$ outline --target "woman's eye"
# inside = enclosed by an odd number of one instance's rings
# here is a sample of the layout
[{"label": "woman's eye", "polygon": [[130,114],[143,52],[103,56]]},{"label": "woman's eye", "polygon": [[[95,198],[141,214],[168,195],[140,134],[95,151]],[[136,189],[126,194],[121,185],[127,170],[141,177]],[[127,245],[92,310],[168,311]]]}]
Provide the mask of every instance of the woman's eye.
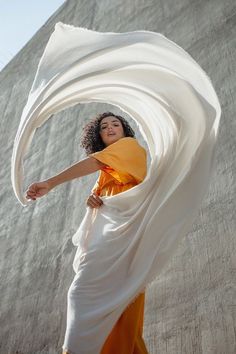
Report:
[{"label": "woman's eye", "polygon": [[[105,125],[99,128],[102,130],[106,129],[109,127]],[[115,123],[114,122],[113,126],[117,127],[121,125],[119,123]]]}]

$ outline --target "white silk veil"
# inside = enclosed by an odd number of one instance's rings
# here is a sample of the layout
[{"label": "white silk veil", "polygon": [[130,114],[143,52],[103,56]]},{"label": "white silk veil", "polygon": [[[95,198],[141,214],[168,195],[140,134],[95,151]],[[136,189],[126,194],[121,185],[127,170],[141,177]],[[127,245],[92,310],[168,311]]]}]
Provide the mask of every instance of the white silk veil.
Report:
[{"label": "white silk veil", "polygon": [[39,64],[35,79],[22,115],[18,131],[15,139],[12,160],[12,182],[15,195],[23,206],[28,202],[22,192],[23,170],[23,158],[31,142],[35,129],[42,125],[51,115],[67,107],[83,102],[104,102],[112,104],[129,114],[137,123],[148,145],[151,161],[147,176],[141,184],[120,194],[110,197],[103,197],[103,207],[97,210],[88,209],[78,231],[73,237],[73,243],[78,247],[73,265],[79,293],[77,306],[80,310],[80,316],[77,324],[78,336],[75,342],[66,334],[65,346],[70,346],[72,352],[78,354],[99,353],[103,343],[119,316],[134,297],[142,291],[159,274],[175,250],[179,241],[190,229],[210,180],[211,172],[214,165],[214,152],[221,112],[219,101],[209,77],[187,52],[161,34],[147,31],[137,31],[125,33],[103,33],[58,23],[49,40]]}]

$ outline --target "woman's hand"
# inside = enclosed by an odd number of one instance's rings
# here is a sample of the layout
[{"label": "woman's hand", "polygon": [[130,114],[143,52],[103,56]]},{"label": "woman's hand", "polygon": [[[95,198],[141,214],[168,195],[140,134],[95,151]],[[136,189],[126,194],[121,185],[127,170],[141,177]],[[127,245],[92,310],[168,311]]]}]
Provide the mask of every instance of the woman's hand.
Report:
[{"label": "woman's hand", "polygon": [[101,198],[99,198],[99,196],[94,193],[93,193],[88,197],[87,201],[87,205],[92,208],[97,208],[102,207],[100,206],[104,203],[103,202]]},{"label": "woman's hand", "polygon": [[45,195],[52,189],[49,183],[45,181],[43,182],[38,182],[34,183],[28,187],[28,189],[26,192],[26,197],[27,199],[36,200],[36,199],[41,197]]}]

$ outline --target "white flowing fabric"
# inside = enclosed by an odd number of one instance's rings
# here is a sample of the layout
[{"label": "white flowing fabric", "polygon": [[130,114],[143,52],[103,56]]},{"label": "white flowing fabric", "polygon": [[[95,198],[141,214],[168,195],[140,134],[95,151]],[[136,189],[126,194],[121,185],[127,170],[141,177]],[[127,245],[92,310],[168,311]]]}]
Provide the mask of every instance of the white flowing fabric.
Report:
[{"label": "white flowing fabric", "polygon": [[138,124],[149,148],[151,161],[147,176],[142,183],[127,191],[111,197],[102,197],[104,204],[99,210],[88,208],[78,231],[73,237],[73,243],[78,247],[73,266],[76,274],[69,292],[67,327],[64,345],[72,354],[98,354],[106,338],[117,320],[128,304],[155,278],[159,275],[175,250],[179,241],[190,229],[210,180],[211,172],[214,165],[214,152],[221,112],[220,104],[210,79],[188,53],[161,34],[147,31],[137,31],[125,33],[102,33],[58,23],[50,38],[39,64],[38,70],[24,110],[15,140],[12,161],[12,183],[17,198],[24,206],[28,202],[22,192],[23,170],[22,161],[36,128],[43,124],[51,115],[67,107],[83,102],[104,102],[112,104],[129,114]]}]

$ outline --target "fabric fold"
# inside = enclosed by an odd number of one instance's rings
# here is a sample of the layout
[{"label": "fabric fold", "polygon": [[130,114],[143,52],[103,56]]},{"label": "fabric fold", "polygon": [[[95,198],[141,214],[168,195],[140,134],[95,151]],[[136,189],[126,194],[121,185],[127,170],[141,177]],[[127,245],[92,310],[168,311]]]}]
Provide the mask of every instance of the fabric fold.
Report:
[{"label": "fabric fold", "polygon": [[14,144],[12,159],[12,183],[15,194],[22,205],[28,205],[22,191],[23,173],[23,159],[33,137],[35,129],[39,127],[56,112],[79,103],[96,102],[105,102],[116,106],[131,116],[137,123],[148,146],[151,160],[147,175],[142,183],[115,196],[103,197],[103,206],[98,210],[87,209],[85,216],[73,239],[77,251],[74,262],[75,280],[78,284],[79,293],[73,294],[79,298],[78,314],[78,338],[70,338],[69,327],[63,345],[75,354],[98,354],[111,329],[128,304],[156,277],[160,274],[174,252],[181,238],[189,231],[208,186],[215,161],[214,153],[221,113],[220,103],[210,79],[203,70],[185,50],[159,33],[147,31],[136,31],[124,33],[103,33],[58,23],[50,38],[40,62],[28,100],[23,112]]},{"label": "fabric fold", "polygon": [[[146,169],[142,168],[144,164],[146,167],[146,150],[138,143],[136,139],[129,137],[125,137],[110,145],[101,151],[96,152],[88,155],[97,159],[101,162],[107,165],[103,170],[111,175],[121,183],[128,183],[134,178],[138,184],[143,180],[146,174]],[[139,157],[138,161],[136,158],[137,154]]]}]

